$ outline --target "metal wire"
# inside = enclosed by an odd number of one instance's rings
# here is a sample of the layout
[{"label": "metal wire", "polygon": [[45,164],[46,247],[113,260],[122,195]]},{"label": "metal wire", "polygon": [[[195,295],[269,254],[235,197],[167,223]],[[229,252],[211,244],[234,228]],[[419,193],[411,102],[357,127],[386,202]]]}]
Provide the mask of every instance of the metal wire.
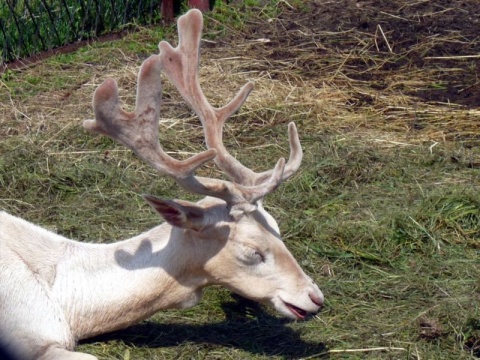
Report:
[{"label": "metal wire", "polygon": [[81,40],[92,38],[112,32],[133,23],[143,25],[155,23],[160,19],[160,8],[161,0],[2,0],[0,4],[0,64],[23,58],[48,50]]}]

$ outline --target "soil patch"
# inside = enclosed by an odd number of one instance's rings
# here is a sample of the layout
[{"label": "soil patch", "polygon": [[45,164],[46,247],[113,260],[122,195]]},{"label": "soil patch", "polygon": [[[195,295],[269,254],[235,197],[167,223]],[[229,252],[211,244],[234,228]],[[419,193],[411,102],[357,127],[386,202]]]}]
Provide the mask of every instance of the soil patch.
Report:
[{"label": "soil patch", "polygon": [[[301,12],[287,6],[275,22],[276,27],[259,23],[249,35],[250,39],[267,38],[270,50],[267,57],[273,60],[284,60],[288,63],[295,62],[294,70],[298,74],[308,78],[332,75],[332,70],[340,70],[341,74],[356,81],[368,81],[375,90],[386,89],[392,85],[392,71],[411,73],[411,80],[421,72],[430,77],[429,83],[419,87],[404,86],[403,93],[415,96],[427,102],[455,103],[470,108],[478,107],[480,103],[479,61],[480,57],[480,7],[476,0],[428,1],[365,1],[339,0],[335,1],[312,1],[305,4],[305,11]],[[341,68],[332,62],[332,55],[343,55],[343,62]],[[310,57],[304,55],[305,49],[311,53]]]}]

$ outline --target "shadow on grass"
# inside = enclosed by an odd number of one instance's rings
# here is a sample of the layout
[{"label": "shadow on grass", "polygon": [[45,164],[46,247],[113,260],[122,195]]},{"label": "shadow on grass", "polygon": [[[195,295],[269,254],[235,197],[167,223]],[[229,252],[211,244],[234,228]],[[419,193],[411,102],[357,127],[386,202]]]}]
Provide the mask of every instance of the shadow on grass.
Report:
[{"label": "shadow on grass", "polygon": [[234,295],[235,302],[226,302],[221,305],[226,314],[226,320],[220,322],[200,325],[180,323],[170,323],[166,324],[146,322],[118,331],[83,341],[84,344],[89,343],[111,341],[121,341],[126,344],[138,347],[159,348],[191,344],[206,344],[237,348],[255,354],[282,357],[286,359],[305,357],[322,354],[327,352],[326,344],[309,342],[302,339],[300,333],[287,326],[288,320],[278,318],[267,313],[258,304]]}]

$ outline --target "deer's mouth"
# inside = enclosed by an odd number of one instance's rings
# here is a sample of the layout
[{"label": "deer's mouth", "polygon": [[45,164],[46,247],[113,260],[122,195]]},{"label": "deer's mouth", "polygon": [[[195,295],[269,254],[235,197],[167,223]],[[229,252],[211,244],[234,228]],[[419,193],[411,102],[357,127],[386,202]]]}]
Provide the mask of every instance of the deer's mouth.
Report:
[{"label": "deer's mouth", "polygon": [[293,313],[297,318],[302,320],[306,318],[308,314],[309,313],[305,310],[286,302],[284,302],[284,303],[289,310],[289,311]]}]

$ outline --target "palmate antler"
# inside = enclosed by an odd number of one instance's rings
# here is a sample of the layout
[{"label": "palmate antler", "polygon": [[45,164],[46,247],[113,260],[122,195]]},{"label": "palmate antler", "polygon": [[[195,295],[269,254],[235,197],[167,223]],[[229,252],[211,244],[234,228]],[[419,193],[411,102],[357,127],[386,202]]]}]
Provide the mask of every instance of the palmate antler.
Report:
[{"label": "palmate antler", "polygon": [[[275,189],[281,182],[289,177],[299,168],[302,158],[302,152],[296,128],[293,123],[289,123],[289,139],[291,150],[290,159],[286,165],[283,158],[279,159],[274,169],[263,173],[256,173],[244,166],[225,150],[222,140],[224,122],[242,106],[253,87],[252,83],[247,83],[229,103],[221,108],[212,108],[201,89],[198,77],[199,50],[203,20],[201,12],[194,9],[179,18],[178,23],[179,43],[176,49],[163,40],[159,45],[160,55],[152,56],[144,61],[138,75],[138,85],[135,111],[131,113],[125,111],[121,108],[118,96],[118,88],[115,80],[108,79],[96,89],[93,99],[95,120],[86,120],[83,125],[88,130],[106,135],[125,145],[159,172],[171,176],[183,187],[190,192],[222,199],[231,205],[247,202],[253,204]],[[208,150],[181,161],[172,158],[163,151],[158,140],[158,128],[162,90],[160,76],[162,69],[169,78],[189,105],[199,117],[202,123]],[[212,160],[233,182],[194,176],[195,170],[206,162]]]}]

